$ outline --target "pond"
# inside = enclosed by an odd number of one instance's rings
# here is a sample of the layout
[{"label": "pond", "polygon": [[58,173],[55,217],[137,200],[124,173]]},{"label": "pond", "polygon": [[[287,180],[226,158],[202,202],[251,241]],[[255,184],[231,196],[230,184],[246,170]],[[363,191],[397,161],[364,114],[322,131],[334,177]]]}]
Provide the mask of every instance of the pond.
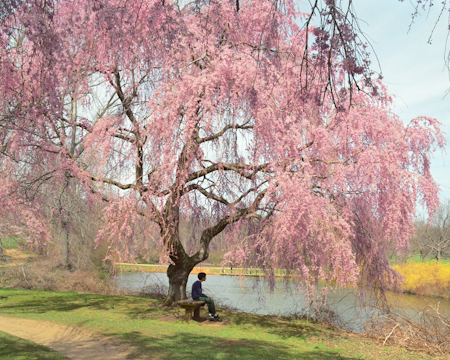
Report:
[{"label": "pond", "polygon": [[[243,278],[238,276],[216,275],[207,275],[206,281],[202,283],[203,292],[214,299],[218,306],[225,306],[238,311],[266,315],[290,316],[303,314],[306,308],[307,300],[301,291],[297,290],[292,282],[286,283],[282,278],[277,278],[274,291],[270,292],[268,286],[258,278],[252,277]],[[340,317],[339,326],[351,330],[361,332],[366,320],[378,315],[379,311],[370,305],[375,302],[368,295],[364,301],[351,289],[343,288],[338,288],[329,292],[327,299],[328,308]],[[413,319],[417,319],[426,306],[438,306],[441,314],[450,316],[450,300],[446,299],[412,295],[399,295],[390,293],[387,298],[396,312],[400,312]],[[129,290],[140,290],[151,285],[156,285],[163,289],[168,289],[168,276],[164,273],[123,273],[114,280],[116,287]],[[193,282],[197,280],[197,275],[191,274],[188,279],[187,294],[190,298],[190,292]]]}]

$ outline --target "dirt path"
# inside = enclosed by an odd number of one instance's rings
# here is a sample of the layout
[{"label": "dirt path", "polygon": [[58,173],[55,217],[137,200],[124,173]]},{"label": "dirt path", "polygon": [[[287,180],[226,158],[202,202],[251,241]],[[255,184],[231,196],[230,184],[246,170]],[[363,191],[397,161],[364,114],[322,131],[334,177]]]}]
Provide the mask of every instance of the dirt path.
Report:
[{"label": "dirt path", "polygon": [[127,355],[126,346],[120,345],[119,341],[109,338],[100,336],[93,334],[88,331],[83,329],[60,325],[45,321],[40,321],[0,316],[0,331],[46,346],[68,357],[73,360],[125,360]]}]

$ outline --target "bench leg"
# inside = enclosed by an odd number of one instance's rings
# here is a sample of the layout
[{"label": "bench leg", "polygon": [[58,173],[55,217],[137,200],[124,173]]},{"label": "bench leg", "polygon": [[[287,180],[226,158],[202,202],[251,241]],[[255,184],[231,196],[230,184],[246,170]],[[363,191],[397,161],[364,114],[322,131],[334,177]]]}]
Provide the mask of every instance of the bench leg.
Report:
[{"label": "bench leg", "polygon": [[194,309],[194,318],[200,318],[200,311],[201,307],[198,307]]},{"label": "bench leg", "polygon": [[186,308],[185,312],[185,316],[184,320],[186,321],[190,321],[192,316],[192,308]]}]

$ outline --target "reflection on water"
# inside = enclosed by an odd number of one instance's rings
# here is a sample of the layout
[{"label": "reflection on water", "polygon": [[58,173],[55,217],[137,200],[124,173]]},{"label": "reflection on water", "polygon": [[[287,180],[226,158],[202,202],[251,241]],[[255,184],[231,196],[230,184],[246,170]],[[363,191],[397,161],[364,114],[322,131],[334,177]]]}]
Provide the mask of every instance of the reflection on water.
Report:
[{"label": "reflection on water", "polygon": [[[238,311],[266,315],[278,315],[287,316],[304,313],[306,308],[307,300],[299,290],[295,288],[294,284],[277,278],[274,291],[270,292],[268,286],[258,278],[251,277],[247,278],[241,278],[236,276],[208,275],[206,280],[202,285],[204,293],[214,299],[218,305],[225,305]],[[365,299],[363,307],[363,301],[350,289],[338,288],[328,294],[327,302],[328,308],[338,314],[342,321],[340,326],[357,331],[362,331],[364,322],[368,319],[376,316],[377,310],[370,306],[374,302],[370,299]],[[412,295],[406,295],[388,294],[388,300],[396,309],[403,312],[412,318],[417,317],[420,310],[429,305],[438,306],[441,314],[450,315],[450,300]],[[164,273],[125,273],[116,277],[115,282],[118,287],[129,290],[138,290],[155,283],[164,286],[168,287],[168,276]],[[190,290],[193,282],[197,280],[197,275],[189,275],[187,287],[187,295],[190,296]]]}]

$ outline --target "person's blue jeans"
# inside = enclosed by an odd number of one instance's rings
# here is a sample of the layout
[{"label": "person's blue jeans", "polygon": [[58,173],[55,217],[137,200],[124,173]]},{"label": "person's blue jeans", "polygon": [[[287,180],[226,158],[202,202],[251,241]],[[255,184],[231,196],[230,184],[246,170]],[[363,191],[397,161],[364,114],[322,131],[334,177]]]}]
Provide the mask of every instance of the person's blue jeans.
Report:
[{"label": "person's blue jeans", "polygon": [[216,313],[214,301],[213,300],[206,297],[200,297],[196,299],[193,300],[205,301],[208,307],[208,310],[210,314],[214,315]]}]

